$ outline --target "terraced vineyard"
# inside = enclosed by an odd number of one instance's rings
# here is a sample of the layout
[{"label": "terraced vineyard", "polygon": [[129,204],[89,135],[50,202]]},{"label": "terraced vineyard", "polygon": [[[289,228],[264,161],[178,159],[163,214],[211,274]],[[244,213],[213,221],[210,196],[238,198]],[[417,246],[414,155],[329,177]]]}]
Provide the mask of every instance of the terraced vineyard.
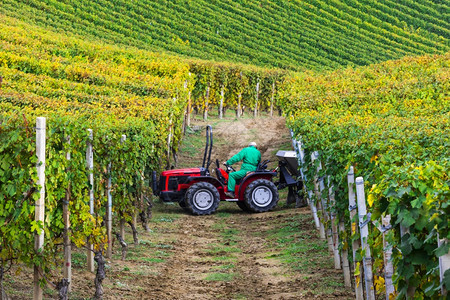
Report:
[{"label": "terraced vineyard", "polygon": [[[328,179],[336,188],[336,207],[323,213],[348,215],[346,176],[349,165],[372,186],[368,194],[369,209],[374,218],[389,213],[394,227],[408,228],[408,238],[390,232],[389,240],[394,250],[393,262],[397,270],[394,282],[398,299],[415,289],[416,295],[439,298],[443,287],[438,268],[440,257],[448,252],[449,242],[437,246],[441,238],[449,239],[449,119],[450,5],[448,1],[430,0],[342,0],[279,0],[275,1],[261,0],[174,0],[113,0],[2,0],[0,6],[0,202],[0,290],[3,294],[3,275],[22,266],[35,267],[35,279],[43,274],[42,283],[60,280],[63,245],[68,249],[71,243],[81,248],[91,243],[97,255],[112,248],[111,226],[106,233],[105,220],[122,232],[126,221],[135,230],[138,214],[145,229],[151,212],[149,171],[166,168],[177,151],[192,110],[203,111],[205,121],[209,109],[217,105],[221,114],[233,108],[239,118],[244,108],[256,116],[264,110],[282,109],[295,136],[302,139],[307,152],[317,150],[326,165],[319,175],[329,175]],[[373,233],[368,237],[375,255],[373,259],[378,296],[384,291],[379,286],[384,268],[380,233]],[[38,173],[45,164],[46,179],[46,219],[35,220],[39,186]],[[37,161],[37,133],[43,131],[35,117],[47,117],[47,162]],[[249,291],[244,285],[226,295],[260,297],[260,288]],[[29,242],[37,232],[45,232],[45,251]],[[292,290],[292,300],[318,292],[314,285],[309,292]],[[310,180],[317,176],[308,157],[305,173]],[[346,248],[352,238],[346,232],[341,238],[341,248]],[[295,280],[309,290],[309,275]],[[168,295],[166,290],[154,290],[157,299]],[[341,290],[337,296],[347,297],[353,292]],[[276,285],[264,292],[280,292]],[[234,136],[239,130],[224,126]],[[94,166],[85,163],[92,156],[95,162]],[[313,182],[307,182],[308,189],[316,189]],[[448,290],[450,272],[444,278]],[[362,262],[360,252],[354,261]],[[353,226],[347,218],[347,229]],[[251,123],[264,132],[261,125]],[[258,274],[246,270],[242,274]],[[179,295],[185,295],[184,285]]]},{"label": "terraced vineyard", "polygon": [[434,1],[390,0],[381,2],[373,0],[316,1],[233,1],[229,0],[215,1],[150,1],[115,0],[83,1],[29,0],[25,1],[3,0],[0,9],[1,13],[56,30],[113,43],[160,51],[167,51],[185,56],[213,60],[240,62],[262,66],[295,69],[331,69],[349,65],[364,65],[410,55],[419,55],[427,53],[443,53],[450,49],[449,41],[450,31],[447,21],[450,16],[450,8],[446,1]]}]

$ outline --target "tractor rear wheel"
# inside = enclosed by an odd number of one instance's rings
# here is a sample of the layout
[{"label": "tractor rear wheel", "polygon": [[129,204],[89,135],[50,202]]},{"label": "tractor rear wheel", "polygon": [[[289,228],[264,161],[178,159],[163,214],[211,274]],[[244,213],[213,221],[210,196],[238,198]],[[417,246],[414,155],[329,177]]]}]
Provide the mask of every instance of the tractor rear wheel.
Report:
[{"label": "tractor rear wheel", "polygon": [[277,204],[279,198],[278,191],[274,183],[268,180],[264,179],[257,179],[248,185],[245,191],[245,203],[248,208],[251,212],[266,212],[274,208]]},{"label": "tractor rear wheel", "polygon": [[208,215],[215,212],[219,205],[220,200],[220,196],[218,191],[215,186],[210,183],[206,182],[199,182],[192,185],[186,192],[185,201],[187,205],[188,210],[195,215]]}]

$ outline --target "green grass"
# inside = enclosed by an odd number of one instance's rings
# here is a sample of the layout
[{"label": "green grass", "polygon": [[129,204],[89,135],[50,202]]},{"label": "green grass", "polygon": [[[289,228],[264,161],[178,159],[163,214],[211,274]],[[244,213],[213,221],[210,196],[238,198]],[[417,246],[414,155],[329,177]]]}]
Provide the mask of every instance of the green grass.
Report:
[{"label": "green grass", "polygon": [[211,245],[209,249],[205,250],[207,253],[212,254],[230,253],[240,253],[241,251],[241,249],[234,247],[220,245],[214,244],[212,245]]},{"label": "green grass", "polygon": [[227,270],[234,269],[235,267],[235,265],[233,264],[228,264],[224,265],[216,266],[212,267],[213,270]]},{"label": "green grass", "polygon": [[166,222],[170,223],[174,222],[177,218],[178,217],[168,216],[160,216],[157,218],[155,218],[150,221],[152,222],[156,222],[154,223],[162,222]]},{"label": "green grass", "polygon": [[76,268],[83,268],[86,266],[87,260],[87,256],[85,252],[78,252],[78,251],[72,253],[72,266],[74,266]]},{"label": "green grass", "polygon": [[[274,252],[267,254],[266,259],[277,259],[294,271],[306,274],[310,274],[310,270],[323,269],[332,269],[332,263],[326,242],[319,239],[315,236],[315,232],[303,229],[306,223],[311,222],[308,216],[299,214],[291,218],[287,222],[280,224],[274,224],[274,228],[268,231],[267,235]],[[324,275],[322,279],[327,284],[320,284],[321,288],[330,286],[337,287],[342,287],[342,282],[337,280],[332,276]],[[332,293],[330,292],[323,291],[323,293]],[[304,276],[314,276],[312,274]]]},{"label": "green grass", "polygon": [[233,256],[216,256],[212,258],[213,261],[217,261],[221,262],[226,261],[237,261],[237,258]]},{"label": "green grass", "polygon": [[236,274],[232,273],[208,273],[205,278],[204,280],[211,281],[223,281],[228,282],[233,281],[236,276]]}]

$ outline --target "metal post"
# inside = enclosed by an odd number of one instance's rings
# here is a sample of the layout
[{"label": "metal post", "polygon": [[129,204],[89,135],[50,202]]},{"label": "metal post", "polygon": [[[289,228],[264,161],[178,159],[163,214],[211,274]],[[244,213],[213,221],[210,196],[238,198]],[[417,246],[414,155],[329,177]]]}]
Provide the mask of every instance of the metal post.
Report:
[{"label": "metal post", "polygon": [[368,242],[369,231],[368,226],[370,219],[370,215],[367,215],[367,211],[366,206],[364,188],[364,181],[362,177],[358,177],[356,180],[356,189],[358,208],[359,217],[359,221],[361,240],[361,245],[364,252],[365,250],[365,257],[363,257],[363,262],[365,283],[366,297],[369,300],[375,300],[375,297],[373,281],[372,265],[371,252]]},{"label": "metal post", "polygon": [[[46,118],[42,117],[38,117],[36,120],[36,135],[37,175],[38,178],[36,183],[39,187],[39,199],[36,200],[35,207],[35,221],[43,226],[44,226],[45,214],[45,167],[46,129]],[[43,297],[43,291],[39,283],[41,276],[41,271],[38,266],[34,266],[34,293],[33,300],[41,300]],[[43,251],[44,239],[44,230],[39,231],[41,232],[35,234],[35,251],[39,252]]]}]

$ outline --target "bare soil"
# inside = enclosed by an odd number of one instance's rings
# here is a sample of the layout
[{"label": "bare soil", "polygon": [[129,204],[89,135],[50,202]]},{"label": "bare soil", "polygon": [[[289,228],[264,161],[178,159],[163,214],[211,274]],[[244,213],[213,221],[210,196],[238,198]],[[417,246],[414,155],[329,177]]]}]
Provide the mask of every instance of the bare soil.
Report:
[{"label": "bare soil", "polygon": [[[130,245],[126,261],[120,261],[120,245],[115,242],[113,258],[107,263],[107,277],[104,281],[104,299],[354,299],[353,292],[343,287],[343,277],[341,271],[335,270],[325,242],[319,240],[308,208],[293,208],[285,205],[285,199],[281,199],[275,211],[258,214],[249,214],[240,210],[235,203],[221,203],[217,212],[210,216],[193,216],[186,213],[176,204],[164,204],[156,200],[148,232],[139,227],[139,245],[133,245],[131,231],[127,231],[126,240]],[[282,117],[213,121],[215,148],[212,156],[221,162],[229,158],[252,140],[257,142],[263,158],[274,160],[276,151],[289,145],[289,135]],[[94,293],[94,275],[85,270],[84,251],[76,250],[74,256],[73,285],[70,299],[90,299]],[[32,275],[26,270],[16,274],[14,268],[5,279],[6,290],[12,299],[32,299]],[[188,134],[180,156],[180,166],[190,166],[201,161],[204,142],[197,143],[203,147],[194,149],[192,138],[204,140],[203,132]],[[46,291],[45,299],[57,299],[57,295],[50,286]],[[202,129],[207,123],[198,121],[193,124]]]}]

